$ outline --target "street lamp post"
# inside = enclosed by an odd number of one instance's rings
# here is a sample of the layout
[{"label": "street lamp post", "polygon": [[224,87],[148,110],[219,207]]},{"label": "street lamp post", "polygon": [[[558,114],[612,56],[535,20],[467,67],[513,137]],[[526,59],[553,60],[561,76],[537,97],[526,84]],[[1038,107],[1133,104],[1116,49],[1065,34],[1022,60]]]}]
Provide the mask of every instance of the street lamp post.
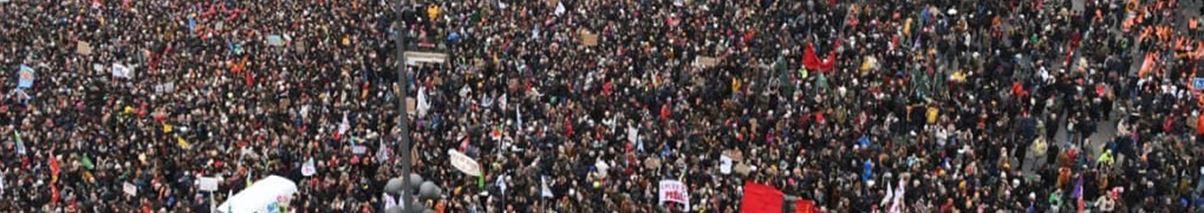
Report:
[{"label": "street lamp post", "polygon": [[411,156],[407,111],[405,104],[406,98],[408,94],[408,77],[405,71],[407,67],[406,59],[404,54],[405,50],[405,25],[402,20],[403,16],[403,2],[399,1],[395,7],[397,15],[397,25],[395,38],[396,50],[396,54],[398,59],[398,82],[400,89],[400,93],[398,100],[398,106],[401,112],[399,115],[400,122],[398,124],[401,130],[399,137],[401,143],[399,151],[401,151],[401,167],[402,185],[400,205],[402,212],[412,212],[407,210],[415,208],[410,201],[411,193],[410,179],[411,167]]}]

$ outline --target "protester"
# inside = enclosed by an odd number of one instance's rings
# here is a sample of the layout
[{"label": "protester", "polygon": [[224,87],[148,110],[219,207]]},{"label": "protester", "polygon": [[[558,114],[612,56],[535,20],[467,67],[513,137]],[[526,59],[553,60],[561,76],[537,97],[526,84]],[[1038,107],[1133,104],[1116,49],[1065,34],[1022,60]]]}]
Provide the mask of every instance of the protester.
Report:
[{"label": "protester", "polygon": [[[266,175],[281,175],[297,182],[299,191],[283,205],[295,212],[378,212],[388,207],[382,188],[390,178],[401,176],[401,151],[413,152],[413,172],[443,188],[437,199],[420,199],[424,207],[440,212],[534,212],[545,210],[576,212],[739,211],[745,183],[765,184],[826,211],[1055,211],[1060,210],[1194,212],[1204,206],[1204,138],[1195,78],[1204,47],[1197,18],[1184,13],[1196,0],[1122,1],[724,1],[720,0],[628,1],[569,0],[365,1],[0,1],[0,78],[8,79],[0,92],[0,132],[4,137],[0,159],[0,210],[72,212],[204,212]],[[403,34],[406,50],[448,54],[444,63],[403,62],[397,56],[396,34]],[[465,153],[479,164],[482,176],[467,175],[451,164],[447,150]],[[684,201],[665,202],[664,180],[680,181]],[[400,150],[399,116],[406,115],[413,150]],[[199,190],[200,178],[219,178],[217,192]],[[400,82],[397,66],[406,63],[408,81]]]}]

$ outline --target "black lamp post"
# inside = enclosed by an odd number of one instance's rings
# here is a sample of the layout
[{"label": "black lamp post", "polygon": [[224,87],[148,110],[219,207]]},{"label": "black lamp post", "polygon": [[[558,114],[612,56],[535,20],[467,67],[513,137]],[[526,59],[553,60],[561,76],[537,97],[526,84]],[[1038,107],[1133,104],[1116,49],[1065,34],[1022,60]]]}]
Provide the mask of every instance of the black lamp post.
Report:
[{"label": "black lamp post", "polygon": [[397,32],[395,36],[396,52],[398,60],[398,82],[400,89],[400,93],[398,100],[398,106],[401,112],[399,115],[400,119],[399,125],[401,129],[399,136],[400,142],[401,160],[402,188],[401,193],[402,212],[411,212],[407,210],[414,208],[411,204],[410,178],[408,174],[411,174],[411,157],[407,111],[405,104],[406,98],[408,94],[408,77],[405,71],[407,67],[406,60],[404,53],[406,48],[405,43],[405,24],[402,20],[403,16],[403,3],[399,0],[396,6],[397,20]]}]

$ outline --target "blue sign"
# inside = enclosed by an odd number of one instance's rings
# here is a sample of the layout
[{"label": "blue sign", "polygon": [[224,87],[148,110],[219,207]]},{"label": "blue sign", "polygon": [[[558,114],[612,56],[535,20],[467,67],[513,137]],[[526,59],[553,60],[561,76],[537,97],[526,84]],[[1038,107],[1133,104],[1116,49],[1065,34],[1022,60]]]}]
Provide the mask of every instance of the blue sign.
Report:
[{"label": "blue sign", "polygon": [[1197,77],[1193,79],[1193,89],[1196,90],[1200,90],[1204,89],[1204,77]]},{"label": "blue sign", "polygon": [[19,77],[18,88],[25,89],[32,88],[33,82],[36,78],[34,70],[32,68],[25,65],[21,65],[18,73]]}]

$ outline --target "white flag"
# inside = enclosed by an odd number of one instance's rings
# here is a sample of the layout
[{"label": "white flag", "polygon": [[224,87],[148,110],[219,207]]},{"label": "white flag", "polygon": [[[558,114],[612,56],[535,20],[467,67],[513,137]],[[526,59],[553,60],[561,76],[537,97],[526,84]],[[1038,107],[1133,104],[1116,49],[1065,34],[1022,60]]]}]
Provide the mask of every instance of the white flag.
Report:
[{"label": "white flag", "polygon": [[341,122],[339,126],[338,133],[339,135],[343,135],[350,127],[349,120],[348,122],[347,114],[344,114],[344,115]]},{"label": "white flag", "polygon": [[546,181],[546,176],[541,176],[541,197],[550,198],[554,196],[548,185]]},{"label": "white flag", "polygon": [[391,149],[387,146],[386,145],[383,141],[383,140],[379,142],[378,151],[376,154],[376,160],[379,162],[387,162],[390,158]]},{"label": "white flag", "polygon": [[505,195],[506,194],[507,186],[505,180],[505,176],[498,176],[495,182],[495,186],[496,185],[499,187],[501,194]]},{"label": "white flag", "polygon": [[901,179],[898,184],[899,184],[898,188],[895,189],[894,196],[894,200],[892,204],[889,209],[889,212],[898,213],[896,212],[901,212],[903,199],[905,195],[905,182]]},{"label": "white flag", "polygon": [[555,10],[555,14],[558,16],[562,15],[566,12],[566,8],[564,6],[562,2],[558,2]]},{"label": "white flag", "polygon": [[430,108],[430,104],[428,99],[427,90],[425,87],[419,87],[418,92],[416,107],[418,118],[424,118]]},{"label": "white flag", "polygon": [[516,107],[516,114],[517,124],[516,129],[521,132],[524,126],[523,125],[523,120],[521,111],[521,107]]},{"label": "white flag", "polygon": [[886,189],[886,194],[880,202],[879,206],[889,206],[890,202],[893,202],[893,196],[894,190],[892,185],[888,184],[886,184],[888,187],[887,191]]},{"label": "white flag", "polygon": [[397,202],[398,203],[394,197],[386,193],[382,193],[383,210],[384,209],[389,209],[397,206]]}]

